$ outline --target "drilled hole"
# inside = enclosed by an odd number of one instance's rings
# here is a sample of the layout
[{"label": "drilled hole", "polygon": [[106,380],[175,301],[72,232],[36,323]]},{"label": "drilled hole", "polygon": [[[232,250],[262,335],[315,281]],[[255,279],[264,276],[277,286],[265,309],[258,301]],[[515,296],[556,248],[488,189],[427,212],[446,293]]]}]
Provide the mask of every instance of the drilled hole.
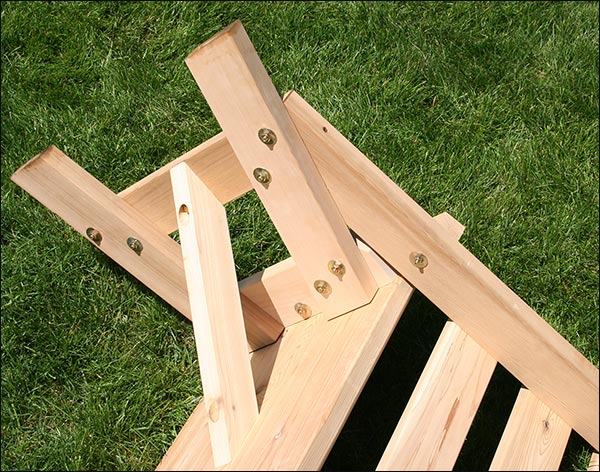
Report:
[{"label": "drilled hole", "polygon": [[189,211],[187,205],[183,204],[182,204],[179,209],[178,216],[179,214],[179,220],[182,225],[186,225],[188,223],[189,219]]},{"label": "drilled hole", "polygon": [[323,126],[322,128],[325,133],[329,132],[328,131],[327,127]]}]

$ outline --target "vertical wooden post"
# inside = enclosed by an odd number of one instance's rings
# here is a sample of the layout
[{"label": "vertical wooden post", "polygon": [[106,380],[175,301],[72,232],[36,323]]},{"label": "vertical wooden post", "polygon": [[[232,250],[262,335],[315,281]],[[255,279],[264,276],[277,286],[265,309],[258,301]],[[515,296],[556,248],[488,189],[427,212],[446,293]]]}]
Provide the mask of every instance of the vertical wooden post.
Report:
[{"label": "vertical wooden post", "polygon": [[376,283],[333,200],[244,29],[239,20],[195,49],[185,61],[188,66],[242,165],[311,291],[317,294],[325,313],[330,318],[369,303],[377,289]]},{"label": "vertical wooden post", "polygon": [[206,406],[209,419],[209,429],[215,466],[221,466],[231,461],[257,417],[258,411],[251,368],[246,347],[246,337],[225,210],[223,206],[186,164],[182,163],[170,170],[178,220],[185,272]]}]

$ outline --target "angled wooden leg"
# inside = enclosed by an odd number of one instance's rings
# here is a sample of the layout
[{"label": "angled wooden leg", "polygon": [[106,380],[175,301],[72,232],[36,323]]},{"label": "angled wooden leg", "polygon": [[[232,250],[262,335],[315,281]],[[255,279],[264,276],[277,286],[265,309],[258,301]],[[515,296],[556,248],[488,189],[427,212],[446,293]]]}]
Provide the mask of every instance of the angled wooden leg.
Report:
[{"label": "angled wooden leg", "polygon": [[[259,417],[241,451],[225,468],[246,470],[299,469],[317,469],[321,467],[341,428],[413,292],[412,287],[395,275],[386,285],[382,286],[371,303],[341,317],[328,321],[320,315],[292,324],[277,342],[251,354],[257,392],[264,391],[264,400]],[[156,470],[213,470],[211,449],[197,445],[209,442],[208,419],[205,408],[197,407],[189,418],[158,466]],[[445,213],[435,217],[436,221],[452,235],[461,232],[460,225],[449,215]]]},{"label": "angled wooden leg", "polygon": [[[388,263],[437,306],[481,346],[581,435],[595,448],[599,446],[599,371],[592,364],[462,245],[448,236],[415,201],[405,193],[330,124],[294,92],[284,98],[286,107],[348,225]],[[428,264],[424,269],[414,266],[413,251],[427,257]]]},{"label": "angled wooden leg", "polygon": [[369,303],[378,287],[372,275],[303,143],[241,23],[237,21],[195,49],[186,59],[187,64],[240,161],[310,290],[316,291],[324,313],[330,318]]},{"label": "angled wooden leg", "polygon": [[206,406],[209,420],[209,429],[215,466],[220,466],[230,462],[237,452],[258,415],[258,411],[251,368],[246,347],[246,336],[225,210],[223,206],[186,164],[182,163],[170,170],[178,220],[184,265]]},{"label": "angled wooden leg", "polygon": [[[54,145],[22,166],[11,176],[12,180],[44,205],[63,219],[98,248],[185,316],[191,320],[190,309],[180,246],[143,213],[134,208],[73,161]],[[246,325],[249,341],[248,351],[257,349],[275,341],[284,328],[269,315],[252,304],[243,299],[242,308],[249,313]],[[140,245],[137,251],[128,246],[128,238],[136,238]]]}]

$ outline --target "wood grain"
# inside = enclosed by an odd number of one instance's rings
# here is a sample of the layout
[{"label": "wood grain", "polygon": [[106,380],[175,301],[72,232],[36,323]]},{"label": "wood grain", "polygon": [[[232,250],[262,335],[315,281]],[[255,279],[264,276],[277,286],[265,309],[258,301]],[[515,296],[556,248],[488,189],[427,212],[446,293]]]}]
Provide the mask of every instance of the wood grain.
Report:
[{"label": "wood grain", "polygon": [[[183,262],[180,245],[156,227],[153,221],[111,191],[57,148],[52,146],[23,165],[11,176],[11,180],[64,220],[87,239],[86,230],[90,227],[101,232],[102,240],[96,247],[116,262],[186,317],[191,319]],[[266,313],[258,311],[256,305],[246,306],[246,298],[242,302],[242,309],[249,314],[246,329],[249,339],[249,350],[257,349],[275,341],[284,328]],[[134,236],[142,242],[143,248],[139,256],[127,246],[127,238]],[[174,204],[170,203],[174,213]]]},{"label": "wood grain", "polygon": [[158,229],[166,234],[170,234],[178,228],[169,173],[174,166],[184,162],[193,170],[223,205],[253,189],[223,132],[215,136],[150,174],[118,194],[124,200],[141,213],[154,222]]},{"label": "wood grain", "polygon": [[452,470],[495,368],[497,362],[454,323],[448,322],[445,326],[378,465],[376,470]]},{"label": "wood grain", "polygon": [[[599,428],[597,420],[599,413],[599,370],[593,365],[461,244],[454,240],[416,203],[301,98],[293,91],[284,97],[286,107],[348,225],[388,263],[455,322],[482,347],[559,415],[597,450],[599,441]],[[422,272],[411,264],[409,254],[414,251],[425,253],[430,263]]]},{"label": "wood grain", "polygon": [[211,192],[184,162],[170,169],[175,206],[178,210],[178,221],[184,265],[205,402],[209,418],[209,429],[215,466],[220,466],[230,462],[240,448],[248,433],[258,416],[258,410],[249,358],[246,346],[246,335],[225,209]]},{"label": "wood grain", "polygon": [[[150,220],[121,199],[57,148],[52,146],[22,166],[11,176],[11,180],[64,220],[87,239],[86,231],[89,227],[94,228],[102,234],[102,241],[96,247],[107,255],[176,309],[189,318],[190,314],[180,246],[165,234],[157,230]],[[127,242],[128,237],[137,237],[141,242],[144,248],[139,255],[128,247]]]},{"label": "wood grain", "polygon": [[[284,336],[275,344],[268,346],[266,350],[277,350],[276,357],[265,393],[260,415],[241,450],[225,469],[246,470],[277,470],[316,469],[320,468],[352,407],[412,293],[412,287],[400,279],[380,289],[371,303],[343,316],[327,321],[321,314],[288,327]],[[193,423],[195,430],[204,432],[204,437],[187,435],[176,439],[177,454],[169,452],[160,464],[160,470],[211,470],[212,463],[205,449],[194,447],[195,442],[207,441],[206,432],[198,424],[207,420],[195,412],[187,423]]]},{"label": "wood grain", "polygon": [[[317,301],[328,318],[337,316],[369,302],[377,289],[377,285],[316,168],[239,19],[217,35],[196,48],[185,61],[224,132],[229,142],[296,264],[309,290],[315,291],[314,283],[319,280],[327,282],[331,289],[316,295]],[[272,129],[277,141],[269,146],[259,139],[258,131],[264,128]],[[267,169],[272,179],[267,183],[260,183],[252,176],[256,168]],[[328,263],[337,260],[345,265],[345,273],[339,277],[329,272]]]},{"label": "wood grain", "polygon": [[521,389],[514,406],[489,470],[558,470],[572,429],[555,413],[527,389]]}]

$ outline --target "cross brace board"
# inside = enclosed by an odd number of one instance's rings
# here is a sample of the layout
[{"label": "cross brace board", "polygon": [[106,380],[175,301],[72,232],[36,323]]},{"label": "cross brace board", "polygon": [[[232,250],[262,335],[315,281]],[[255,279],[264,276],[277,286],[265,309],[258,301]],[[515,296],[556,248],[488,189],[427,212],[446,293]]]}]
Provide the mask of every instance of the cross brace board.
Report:
[{"label": "cross brace board", "polygon": [[[157,469],[314,469],[321,466],[415,288],[422,292],[450,318],[378,466],[378,470],[415,467],[426,470],[453,466],[497,361],[526,386],[517,400],[492,467],[556,469],[572,428],[598,450],[598,369],[593,365],[457,241],[463,227],[445,213],[433,219],[294,91],[280,99],[239,20],[191,52],[186,62],[224,131],[118,194],[113,193],[53,146],[18,169],[11,178],[193,322],[207,398],[196,407]],[[223,204],[255,189],[293,257],[236,284]],[[184,251],[167,235],[179,227]]]}]

